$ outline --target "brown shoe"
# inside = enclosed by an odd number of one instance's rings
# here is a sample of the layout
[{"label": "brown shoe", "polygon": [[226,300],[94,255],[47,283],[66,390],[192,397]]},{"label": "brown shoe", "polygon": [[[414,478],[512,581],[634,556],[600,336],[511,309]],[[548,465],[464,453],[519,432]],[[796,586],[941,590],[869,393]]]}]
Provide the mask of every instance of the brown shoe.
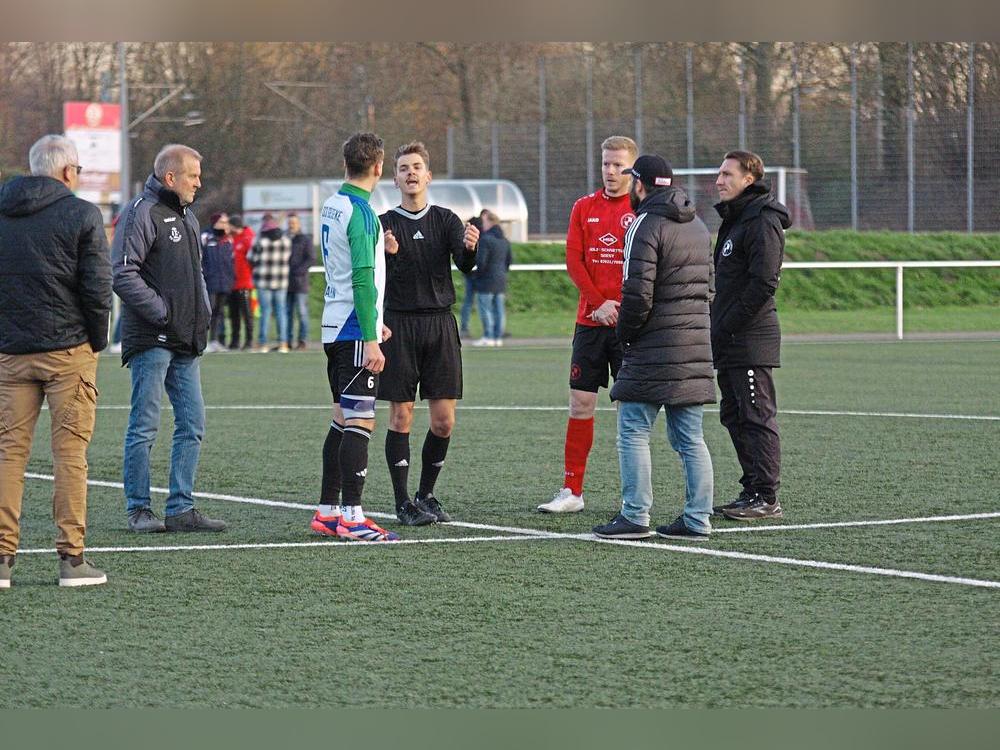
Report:
[{"label": "brown shoe", "polygon": [[745,506],[723,510],[724,517],[731,520],[744,521],[749,521],[768,518],[779,518],[784,514],[779,502],[775,497],[768,501],[758,496]]}]

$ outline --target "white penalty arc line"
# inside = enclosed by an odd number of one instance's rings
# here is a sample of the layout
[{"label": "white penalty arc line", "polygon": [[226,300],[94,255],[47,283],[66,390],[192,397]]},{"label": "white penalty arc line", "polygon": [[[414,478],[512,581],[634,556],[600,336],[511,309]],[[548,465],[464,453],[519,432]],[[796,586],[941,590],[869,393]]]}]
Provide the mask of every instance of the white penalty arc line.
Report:
[{"label": "white penalty arc line", "polygon": [[[864,411],[820,410],[780,409],[778,414],[801,416],[833,416],[887,418],[960,420],[973,421],[1000,421],[1000,415],[974,415],[939,413],[884,412]],[[332,405],[296,404],[283,405],[275,404],[236,404],[232,405],[206,405],[204,409],[212,411],[284,411],[329,410]],[[533,405],[463,405],[458,408],[463,411],[508,411],[567,412],[567,406]],[[130,405],[99,405],[97,410],[130,410]],[[616,412],[615,407],[597,407],[596,411],[607,412]],[[705,408],[706,413],[718,413],[718,408]],[[427,408],[420,406],[416,408]]]},{"label": "white penalty arc line", "polygon": [[[94,547],[87,547],[87,553],[123,553],[230,550],[305,548],[323,547],[360,549],[371,548],[373,544],[355,544],[347,541],[326,541],[273,543],[248,543],[160,546]],[[494,536],[414,539],[404,539],[384,543],[389,546],[413,544],[456,544],[486,542],[517,541],[537,541],[546,537],[522,535],[498,535]],[[58,551],[53,548],[46,549],[37,548],[18,550],[18,554],[53,554]]]},{"label": "white penalty arc line", "polygon": [[[995,581],[865,566],[710,549],[702,547],[694,547],[626,540],[614,540],[602,539],[591,534],[570,534],[531,529],[459,522],[448,522],[450,526],[493,531],[516,535],[520,538],[547,539],[568,539],[664,550],[741,560],[780,564],[792,566],[841,571],[955,584],[984,588],[1000,588],[1000,581]],[[219,494],[195,492],[196,497],[275,507],[312,510],[313,506],[303,504]],[[89,485],[122,488],[122,483],[99,480],[88,480]],[[54,476],[27,472],[24,477],[53,481]],[[391,514],[369,512],[372,517],[393,518]],[[930,517],[936,520],[956,520],[964,517]],[[970,514],[978,518],[995,516],[997,514]],[[151,488],[155,493],[166,494],[167,490],[160,488]],[[314,543],[286,543],[301,546],[318,545]],[[843,522],[857,526],[867,522]],[[897,524],[909,519],[896,519]],[[812,527],[817,525],[802,525]]]}]

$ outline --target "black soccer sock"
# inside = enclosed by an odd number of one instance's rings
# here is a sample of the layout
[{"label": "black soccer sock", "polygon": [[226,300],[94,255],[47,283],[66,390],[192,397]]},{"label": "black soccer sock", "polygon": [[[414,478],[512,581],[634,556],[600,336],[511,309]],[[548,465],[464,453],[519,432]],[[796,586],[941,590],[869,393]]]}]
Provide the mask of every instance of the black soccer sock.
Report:
[{"label": "black soccer sock", "polygon": [[432,431],[428,430],[422,449],[422,463],[419,487],[419,493],[422,498],[433,492],[436,481],[443,465],[447,454],[450,438],[436,436]]},{"label": "black soccer sock", "polygon": [[395,499],[395,506],[397,510],[409,500],[408,491],[408,479],[410,455],[409,433],[405,433],[388,430],[386,435],[385,446],[385,455],[393,487]]},{"label": "black soccer sock", "polygon": [[361,505],[361,500],[368,464],[368,451],[371,432],[363,427],[355,426],[347,426],[344,430],[339,453],[342,484],[342,499],[341,504],[345,506],[354,506]]},{"label": "black soccer sock", "polygon": [[322,457],[322,473],[320,505],[336,505],[340,504],[341,479],[339,453],[344,427],[332,421],[323,446]]}]

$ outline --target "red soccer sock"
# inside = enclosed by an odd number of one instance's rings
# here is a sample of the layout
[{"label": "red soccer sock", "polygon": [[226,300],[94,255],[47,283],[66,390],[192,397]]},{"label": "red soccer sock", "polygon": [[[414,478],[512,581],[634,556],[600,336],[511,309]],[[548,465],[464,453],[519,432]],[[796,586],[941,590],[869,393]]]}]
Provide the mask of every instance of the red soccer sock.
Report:
[{"label": "red soccer sock", "polygon": [[564,486],[569,488],[575,495],[582,495],[587,461],[593,443],[594,431],[594,418],[578,419],[570,417],[568,420],[564,456],[564,465],[565,471]]}]

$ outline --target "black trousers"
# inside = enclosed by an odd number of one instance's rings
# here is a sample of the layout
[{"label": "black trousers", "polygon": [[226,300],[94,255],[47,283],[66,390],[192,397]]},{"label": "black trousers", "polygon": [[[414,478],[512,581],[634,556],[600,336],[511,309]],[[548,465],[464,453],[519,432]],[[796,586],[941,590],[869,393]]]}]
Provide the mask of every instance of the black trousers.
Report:
[{"label": "black trousers", "polygon": [[776,497],[780,482],[779,478],[781,461],[780,438],[776,417],[777,411],[776,397],[771,368],[754,366],[718,370],[718,384],[721,392],[720,421],[729,432],[743,473],[740,482],[745,490],[769,500]]},{"label": "black trousers", "polygon": [[211,315],[209,331],[211,339],[223,345],[225,341],[225,310],[228,298],[230,293],[213,293],[209,294],[211,309]]},{"label": "black trousers", "polygon": [[245,331],[245,346],[251,346],[253,342],[253,318],[251,310],[251,290],[235,290],[229,293],[228,303],[231,327],[230,349],[240,348],[241,321]]}]

